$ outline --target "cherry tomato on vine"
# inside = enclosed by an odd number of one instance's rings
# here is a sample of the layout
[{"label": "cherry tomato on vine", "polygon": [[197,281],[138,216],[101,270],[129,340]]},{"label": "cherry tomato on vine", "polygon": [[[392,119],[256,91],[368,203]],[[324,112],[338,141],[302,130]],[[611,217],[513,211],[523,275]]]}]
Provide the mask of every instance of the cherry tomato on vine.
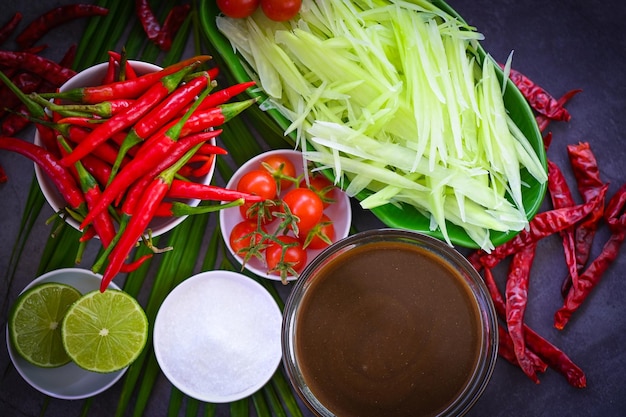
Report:
[{"label": "cherry tomato on vine", "polygon": [[297,174],[295,166],[289,158],[283,155],[277,154],[269,155],[261,161],[262,167],[272,174],[279,186],[281,191],[285,191],[294,184]]},{"label": "cherry tomato on vine", "polygon": [[308,188],[316,192],[322,200],[325,208],[337,200],[336,192],[337,188],[332,182],[332,181],[322,174],[318,172],[316,172],[309,175],[308,184],[306,178],[301,180],[299,186],[302,188]]},{"label": "cherry tomato on vine", "polygon": [[306,234],[300,234],[299,240],[302,242],[305,249],[313,249],[317,250],[326,248],[334,241],[336,233],[334,225],[331,219],[325,214],[323,214],[320,222],[316,225]]},{"label": "cherry tomato on vine", "polygon": [[301,6],[301,0],[261,0],[260,3],[261,8],[266,16],[270,19],[276,21],[284,21],[289,20],[295,17],[299,11]]},{"label": "cherry tomato on vine", "polygon": [[307,253],[298,239],[289,235],[281,235],[276,238],[282,243],[274,242],[270,243],[266,249],[265,254],[266,262],[269,274],[280,275],[284,283],[288,275],[297,276],[303,270],[307,262]]},{"label": "cherry tomato on vine", "polygon": [[323,203],[320,197],[313,191],[307,188],[296,188],[287,192],[282,198],[283,203],[287,206],[292,215],[298,218],[296,223],[298,230],[298,235],[307,233],[319,222],[322,217],[324,209]]},{"label": "cherry tomato on vine", "polygon": [[218,7],[223,14],[229,17],[236,18],[244,18],[250,16],[258,7],[261,1],[257,0],[217,0],[216,2]]},{"label": "cherry tomato on vine", "polygon": [[242,176],[237,184],[237,191],[244,192],[251,194],[270,200],[276,198],[277,192],[276,182],[270,173],[265,170],[257,169],[258,170],[253,170],[246,173]]},{"label": "cherry tomato on vine", "polygon": [[[257,230],[258,226],[256,221],[250,220],[243,220],[234,226],[230,233],[229,240],[230,246],[233,251],[241,257],[245,258],[248,252],[256,245],[260,243],[263,237]],[[261,226],[261,231],[266,232],[266,230]]]}]

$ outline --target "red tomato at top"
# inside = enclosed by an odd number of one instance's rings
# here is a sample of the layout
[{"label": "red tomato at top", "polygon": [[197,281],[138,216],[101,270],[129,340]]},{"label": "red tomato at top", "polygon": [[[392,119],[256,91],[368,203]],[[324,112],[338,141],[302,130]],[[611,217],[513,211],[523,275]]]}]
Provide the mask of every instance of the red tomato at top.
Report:
[{"label": "red tomato at top", "polygon": [[222,13],[227,16],[233,18],[244,18],[249,16],[259,7],[260,0],[217,0],[216,2],[218,7]]},{"label": "red tomato at top", "polygon": [[262,163],[262,167],[272,174],[276,178],[280,179],[279,183],[281,191],[284,191],[294,184],[294,182],[288,178],[296,179],[297,175],[295,166],[290,159],[282,155],[274,154],[275,155],[270,155],[263,159]]},{"label": "red tomato at top", "polygon": [[299,230],[299,234],[305,234],[315,226],[321,219],[324,211],[323,202],[317,194],[311,190],[306,188],[296,188],[287,192],[282,198],[283,203],[287,205],[292,214],[298,217],[297,225]]},{"label": "red tomato at top", "polygon": [[301,0],[261,0],[260,2],[261,8],[266,16],[270,19],[276,21],[285,21],[294,18],[299,12],[301,5]]},{"label": "red tomato at top", "polygon": [[259,170],[253,170],[246,173],[242,176],[237,184],[237,191],[244,192],[251,194],[270,200],[276,198],[277,192],[276,182],[270,173],[265,170],[257,169]]}]

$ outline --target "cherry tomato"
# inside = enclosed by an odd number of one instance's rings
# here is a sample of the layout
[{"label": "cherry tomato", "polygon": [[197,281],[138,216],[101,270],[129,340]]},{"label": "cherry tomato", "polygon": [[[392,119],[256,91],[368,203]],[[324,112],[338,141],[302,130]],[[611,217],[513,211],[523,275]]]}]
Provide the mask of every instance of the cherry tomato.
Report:
[{"label": "cherry tomato", "polygon": [[300,239],[303,243],[303,247],[306,249],[323,249],[327,247],[334,241],[336,233],[334,225],[331,219],[324,213],[319,223],[315,226],[306,234],[301,234]]},{"label": "cherry tomato", "polygon": [[308,188],[316,192],[322,200],[325,208],[337,201],[337,188],[330,179],[329,179],[321,173],[316,172],[309,175],[309,182],[307,185],[306,179],[302,179],[299,185],[302,188]]},{"label": "cherry tomato", "polygon": [[321,220],[324,210],[323,203],[319,196],[313,191],[307,188],[296,188],[287,192],[282,198],[283,203],[288,207],[292,214],[298,218],[297,224],[298,230],[298,235],[307,233]]},{"label": "cherry tomato", "polygon": [[265,252],[266,262],[269,274],[280,275],[283,283],[288,275],[295,276],[299,274],[304,268],[307,262],[307,253],[298,239],[289,235],[282,235],[277,237],[282,243],[273,242],[268,245]]},{"label": "cherry tomato", "polygon": [[234,18],[244,18],[249,16],[259,7],[260,0],[217,0],[216,2],[218,7],[223,14],[229,17]]},{"label": "cherry tomato", "polygon": [[269,171],[278,183],[281,191],[285,191],[294,184],[293,178],[294,180],[297,176],[296,169],[292,161],[288,158],[279,154],[273,154],[275,155],[270,155],[263,159],[262,164],[263,168]]},{"label": "cherry tomato", "polygon": [[[229,238],[230,248],[237,254],[242,257],[245,257],[249,250],[255,245],[261,242],[262,236],[257,230],[257,222],[252,220],[244,220],[235,225],[231,231]],[[261,226],[262,231],[265,232],[267,231]]]},{"label": "cherry tomato", "polygon": [[266,16],[270,19],[276,21],[285,21],[294,18],[299,12],[301,5],[301,0],[261,0],[260,3],[261,8]]},{"label": "cherry tomato", "polygon": [[242,176],[237,185],[237,191],[244,192],[251,194],[256,195],[269,200],[276,198],[277,192],[276,182],[270,173],[265,170],[257,169],[258,170],[253,170],[246,173]]}]

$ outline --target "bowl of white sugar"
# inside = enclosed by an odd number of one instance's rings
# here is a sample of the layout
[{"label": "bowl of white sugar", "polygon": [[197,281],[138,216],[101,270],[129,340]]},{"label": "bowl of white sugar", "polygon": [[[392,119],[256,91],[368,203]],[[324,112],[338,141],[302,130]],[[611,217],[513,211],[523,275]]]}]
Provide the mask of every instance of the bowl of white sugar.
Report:
[{"label": "bowl of white sugar", "polygon": [[268,291],[255,280],[245,275],[230,271],[216,270],[197,274],[187,279],[173,289],[161,305],[154,323],[153,341],[155,354],[161,369],[170,382],[186,395],[201,401],[216,403],[227,403],[249,396],[265,385],[276,371],[281,359],[281,332],[282,314],[276,302]]}]

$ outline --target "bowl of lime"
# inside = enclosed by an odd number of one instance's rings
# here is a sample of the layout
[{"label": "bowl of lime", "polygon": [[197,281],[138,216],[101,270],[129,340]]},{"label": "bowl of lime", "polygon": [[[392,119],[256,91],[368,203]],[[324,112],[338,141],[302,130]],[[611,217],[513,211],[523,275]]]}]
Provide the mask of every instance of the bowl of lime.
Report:
[{"label": "bowl of lime", "polygon": [[[70,400],[87,398],[105,391],[117,382],[144,347],[147,339],[147,321],[144,311],[136,300],[113,283],[104,293],[99,291],[101,276],[88,270],[76,268],[66,268],[48,272],[35,279],[23,289],[11,308],[7,325],[6,338],[7,347],[11,360],[19,374],[34,388],[51,397]],[[96,354],[96,344],[105,348]],[[86,315],[96,320],[88,323]]]}]

